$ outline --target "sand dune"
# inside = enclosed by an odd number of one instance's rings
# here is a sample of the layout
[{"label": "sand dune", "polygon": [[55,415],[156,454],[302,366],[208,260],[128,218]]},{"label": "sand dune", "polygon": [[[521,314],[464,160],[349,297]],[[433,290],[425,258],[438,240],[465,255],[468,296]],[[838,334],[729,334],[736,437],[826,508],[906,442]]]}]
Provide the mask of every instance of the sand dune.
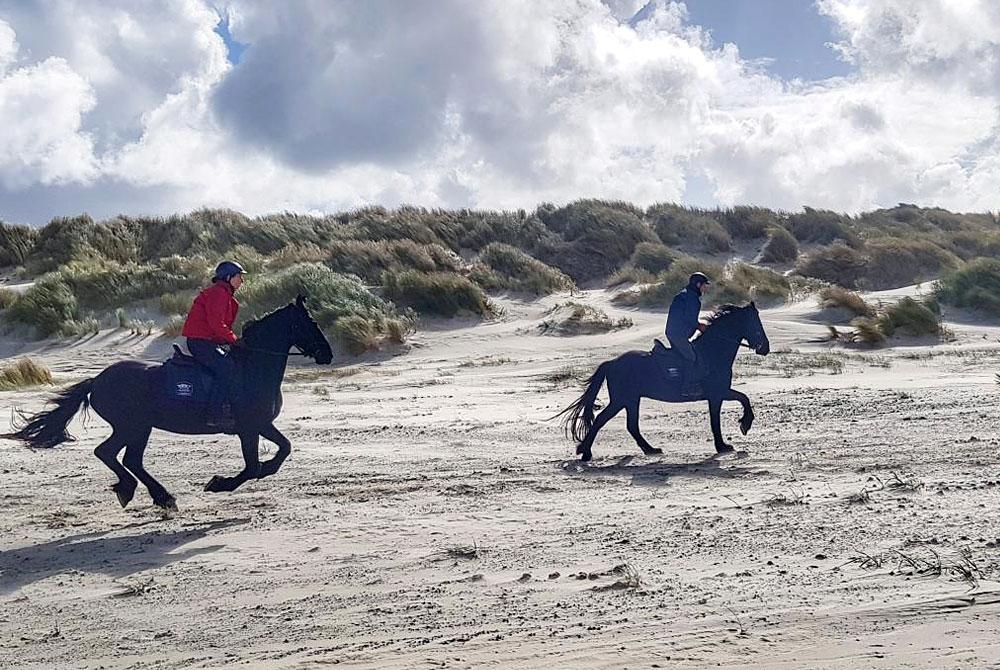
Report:
[{"label": "sand dune", "polygon": [[[580,668],[723,667],[816,668],[983,667],[1000,662],[1000,524],[993,513],[1000,498],[1000,414],[992,375],[1000,368],[1000,327],[963,318],[952,323],[953,343],[907,342],[882,350],[848,349],[815,341],[826,333],[813,298],[762,312],[775,353],[765,359],[740,353],[736,385],[750,395],[759,416],[751,434],[738,434],[738,404],[724,408],[725,434],[750,457],[715,459],[704,405],[642,404],[642,431],[664,455],[644,458],[617,417],[597,439],[592,463],[580,464],[558,424],[545,420],[579,394],[579,377],[626,349],[648,349],[666,314],[618,309],[599,289],[572,297],[636,324],[607,334],[570,337],[539,334],[537,326],[561,295],[534,302],[501,299],[506,315],[490,323],[429,323],[401,350],[330,369],[296,363],[285,384],[286,408],[277,423],[293,441],[293,455],[278,475],[226,495],[201,491],[213,474],[234,474],[242,464],[236,440],[153,434],[147,465],[179,500],[180,513],[161,517],[142,489],[130,509],[121,510],[108,486],[113,476],[90,453],[108,431],[99,419],[76,426],[79,442],[37,453],[3,442],[0,530],[0,666],[26,668],[350,667],[409,668]],[[121,357],[164,358],[170,342],[109,332],[68,345],[5,343],[3,356],[30,353],[48,364],[64,383],[88,376]],[[47,390],[4,394],[4,406],[41,407]],[[912,288],[868,296],[877,300],[918,292]]]}]

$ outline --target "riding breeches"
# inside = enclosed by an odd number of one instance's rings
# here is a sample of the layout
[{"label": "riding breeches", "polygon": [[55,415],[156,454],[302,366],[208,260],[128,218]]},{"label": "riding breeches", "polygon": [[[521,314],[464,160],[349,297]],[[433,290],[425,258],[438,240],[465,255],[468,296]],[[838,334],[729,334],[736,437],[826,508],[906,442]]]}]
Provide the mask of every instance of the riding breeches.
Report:
[{"label": "riding breeches", "polygon": [[226,401],[234,402],[236,393],[236,366],[234,361],[216,344],[208,340],[189,338],[187,342],[188,348],[193,357],[212,372],[218,385],[218,392],[212,394],[219,403]]}]

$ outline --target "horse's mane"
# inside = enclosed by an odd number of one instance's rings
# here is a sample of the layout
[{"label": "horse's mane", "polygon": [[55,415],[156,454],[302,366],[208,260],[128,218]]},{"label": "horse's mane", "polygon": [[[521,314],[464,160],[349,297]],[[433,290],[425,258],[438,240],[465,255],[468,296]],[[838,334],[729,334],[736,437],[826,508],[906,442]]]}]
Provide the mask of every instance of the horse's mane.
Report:
[{"label": "horse's mane", "polygon": [[738,306],[738,305],[726,303],[720,306],[707,318],[707,324],[712,325],[718,321],[722,320],[730,315],[743,310],[747,305]]},{"label": "horse's mane", "polygon": [[242,336],[245,338],[258,328],[265,322],[277,314],[286,310],[288,307],[287,305],[277,309],[270,313],[258,318],[247,321],[242,328]]}]

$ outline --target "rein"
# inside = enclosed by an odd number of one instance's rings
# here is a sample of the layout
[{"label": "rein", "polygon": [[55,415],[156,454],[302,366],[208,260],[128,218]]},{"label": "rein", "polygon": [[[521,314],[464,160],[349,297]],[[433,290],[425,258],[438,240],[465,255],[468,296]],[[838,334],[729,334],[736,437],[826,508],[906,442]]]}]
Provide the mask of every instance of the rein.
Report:
[{"label": "rein", "polygon": [[309,355],[301,351],[295,352],[283,352],[273,351],[257,347],[254,347],[244,344],[238,348],[248,351],[256,352],[270,355],[287,357],[292,356],[307,356]]}]

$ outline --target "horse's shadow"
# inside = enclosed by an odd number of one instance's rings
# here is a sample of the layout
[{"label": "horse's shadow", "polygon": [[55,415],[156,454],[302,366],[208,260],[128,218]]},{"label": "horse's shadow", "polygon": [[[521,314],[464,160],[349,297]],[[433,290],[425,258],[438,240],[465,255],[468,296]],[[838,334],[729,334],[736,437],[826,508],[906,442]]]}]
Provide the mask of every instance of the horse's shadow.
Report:
[{"label": "horse's shadow", "polygon": [[632,465],[635,456],[629,455],[605,465],[581,462],[577,459],[567,460],[560,463],[560,469],[567,475],[577,477],[630,477],[633,486],[658,486],[667,484],[671,478],[682,476],[732,479],[754,474],[753,470],[737,465],[731,460],[720,460],[717,456],[713,455],[698,461],[683,463],[672,463],[658,460]]},{"label": "horse's shadow", "polygon": [[[186,544],[203,539],[213,531],[247,523],[250,519],[232,519],[202,523],[191,527],[167,532],[153,530],[127,535],[108,536],[110,531],[98,531],[79,534],[35,545],[0,552],[0,594],[10,594],[29,584],[71,571],[78,571],[106,575],[116,579],[221,549],[224,545],[201,546],[180,551],[173,551]],[[156,521],[128,525],[125,529],[145,526]]]}]

